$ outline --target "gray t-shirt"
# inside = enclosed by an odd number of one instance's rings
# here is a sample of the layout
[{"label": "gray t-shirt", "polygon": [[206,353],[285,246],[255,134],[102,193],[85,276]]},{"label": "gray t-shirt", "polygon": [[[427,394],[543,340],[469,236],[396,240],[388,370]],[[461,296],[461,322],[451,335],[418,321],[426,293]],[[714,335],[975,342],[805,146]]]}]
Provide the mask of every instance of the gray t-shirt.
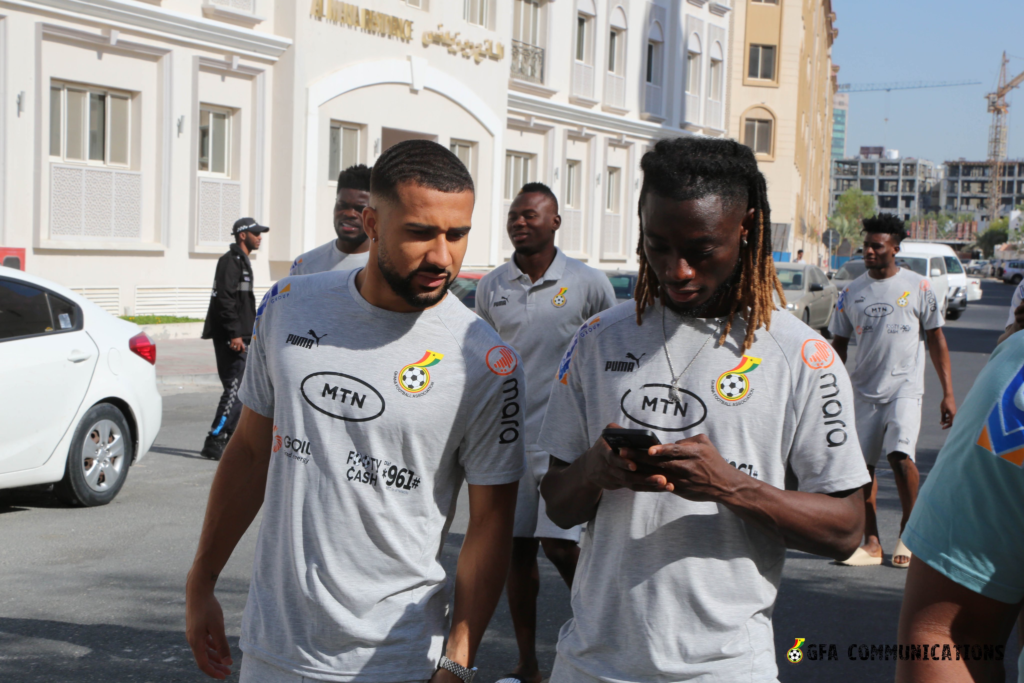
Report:
[{"label": "gray t-shirt", "polygon": [[616,301],[614,290],[607,276],[602,272],[566,256],[560,249],[545,274],[535,284],[512,260],[500,266],[481,279],[476,295],[476,309],[479,315],[498,331],[503,340],[515,348],[523,360],[530,392],[526,400],[526,445],[531,448],[536,443],[559,362],[572,336],[583,322],[598,313],[615,305]]},{"label": "gray t-shirt", "polygon": [[362,268],[366,265],[369,255],[369,251],[353,254],[346,254],[337,248],[336,239],[302,254],[296,258],[290,268],[289,276],[304,275],[335,270],[350,270]]},{"label": "gray t-shirt", "polygon": [[833,335],[850,338],[855,336],[858,348],[855,368],[849,375],[859,399],[873,403],[887,403],[899,398],[919,398],[923,396],[926,360],[925,331],[943,326],[944,321],[929,280],[906,268],[901,268],[894,276],[881,280],[873,278],[866,272],[849,284],[840,294],[829,329]]},{"label": "gray t-shirt", "polygon": [[[821,493],[852,490],[870,481],[854,429],[853,398],[846,370],[825,340],[784,310],[773,313],[770,331],[759,330],[751,350],[741,351],[746,324],[738,316],[725,346],[718,346],[719,320],[683,318],[657,304],[636,324],[634,302],[626,302],[583,324],[558,369],[539,444],[554,457],[572,463],[595,443],[608,423],[654,431],[663,444],[705,433],[726,461],[743,472],[774,487]],[[784,544],[717,503],[688,501],[672,493],[639,493],[623,489],[605,492],[581,545],[581,554],[572,590],[573,618],[561,628],[554,683],[593,681],[773,681],[777,674],[771,618],[786,553]],[[626,373],[617,364],[629,353],[645,359],[638,369]],[[671,397],[672,372],[666,354],[666,340],[675,374],[681,372],[679,402]]]},{"label": "gray t-shirt", "polygon": [[1015,310],[1020,304],[1024,295],[1024,281],[1016,287],[1012,296],[1007,321],[1005,327],[1015,324]]},{"label": "gray t-shirt", "polygon": [[[527,387],[517,357],[489,326],[450,295],[435,307],[419,313],[395,313],[371,306],[355,288],[356,270],[287,278],[274,286],[260,307],[239,398],[251,410],[274,419],[274,439],[252,578],[242,628],[242,650],[286,670],[312,678],[335,681],[409,681],[430,679],[442,650],[453,578],[447,576],[439,560],[463,479],[474,485],[497,485],[519,481],[525,470],[522,405]],[[513,369],[492,370],[493,358],[510,356]]]}]

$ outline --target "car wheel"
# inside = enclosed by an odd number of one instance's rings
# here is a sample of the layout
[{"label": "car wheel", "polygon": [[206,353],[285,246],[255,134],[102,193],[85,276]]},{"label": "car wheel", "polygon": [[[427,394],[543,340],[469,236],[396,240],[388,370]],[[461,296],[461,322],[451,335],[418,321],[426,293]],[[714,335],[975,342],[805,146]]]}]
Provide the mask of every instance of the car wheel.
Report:
[{"label": "car wheel", "polygon": [[1018,274],[1017,274],[1012,277],[1011,281],[1013,285],[1017,285],[1021,283],[1022,279],[1022,275]]},{"label": "car wheel", "polygon": [[962,311],[958,309],[954,308],[949,310],[948,308],[946,318],[948,320],[955,321],[961,317]]},{"label": "car wheel", "polygon": [[133,441],[126,419],[118,409],[108,404],[97,404],[87,412],[75,431],[68,457],[64,478],[54,486],[54,492],[61,501],[71,505],[96,506],[108,504],[115,498],[127,477],[129,466],[133,458]]}]

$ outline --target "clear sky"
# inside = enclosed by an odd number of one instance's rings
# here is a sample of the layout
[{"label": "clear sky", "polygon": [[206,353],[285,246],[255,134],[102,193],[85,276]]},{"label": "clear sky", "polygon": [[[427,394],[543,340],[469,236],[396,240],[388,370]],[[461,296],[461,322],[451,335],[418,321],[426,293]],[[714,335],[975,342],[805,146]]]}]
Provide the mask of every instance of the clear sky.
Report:
[{"label": "clear sky", "polygon": [[[987,140],[991,119],[984,96],[995,89],[1002,52],[1018,56],[1009,60],[1008,79],[1024,70],[1024,0],[832,0],[840,34],[833,47],[833,62],[841,67],[838,82],[855,84],[902,81],[981,81],[982,85],[935,89],[850,94],[846,155],[855,156],[861,146],[883,146],[898,149],[903,156],[914,156],[940,162],[959,159],[982,160],[987,157]],[[1008,158],[1024,158],[1024,85],[1011,95]],[[885,125],[887,96],[889,122]]]}]

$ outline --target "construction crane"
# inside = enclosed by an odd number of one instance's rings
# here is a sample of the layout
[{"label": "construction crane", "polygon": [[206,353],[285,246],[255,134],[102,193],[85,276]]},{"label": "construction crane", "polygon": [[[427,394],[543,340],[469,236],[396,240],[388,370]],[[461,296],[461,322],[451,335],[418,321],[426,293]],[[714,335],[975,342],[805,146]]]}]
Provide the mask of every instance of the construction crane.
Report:
[{"label": "construction crane", "polygon": [[980,85],[981,81],[914,81],[908,82],[873,83],[865,84],[839,84],[838,92],[844,93],[885,91],[935,88],[956,87],[963,86]]},{"label": "construction crane", "polygon": [[989,201],[989,208],[991,212],[991,220],[997,220],[1001,207],[1001,179],[1003,165],[1007,152],[1009,104],[1006,100],[1006,95],[1024,81],[1024,72],[1007,82],[1007,65],[1009,60],[1005,51],[1002,58],[998,86],[995,92],[987,94],[988,112],[993,115],[989,133],[988,158],[991,170]]},{"label": "construction crane", "polygon": [[883,142],[884,147],[887,143],[887,133],[889,118],[889,96],[892,90],[903,90],[937,88],[955,87],[977,85],[981,85],[981,81],[912,81],[908,82],[873,83],[863,84],[839,84],[837,91],[841,93],[876,92],[884,91],[886,93],[885,100],[885,108]]}]

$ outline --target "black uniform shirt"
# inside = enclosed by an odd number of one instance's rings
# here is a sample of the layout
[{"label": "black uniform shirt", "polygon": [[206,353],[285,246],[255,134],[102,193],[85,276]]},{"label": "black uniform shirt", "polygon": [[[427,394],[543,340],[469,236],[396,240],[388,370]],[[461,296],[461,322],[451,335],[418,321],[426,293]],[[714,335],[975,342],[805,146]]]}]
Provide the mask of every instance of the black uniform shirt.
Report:
[{"label": "black uniform shirt", "polygon": [[220,258],[217,265],[211,298],[202,336],[203,339],[227,339],[242,338],[247,340],[251,337],[256,308],[253,290],[253,275],[250,261],[247,254],[235,243],[230,246],[229,251]]}]

